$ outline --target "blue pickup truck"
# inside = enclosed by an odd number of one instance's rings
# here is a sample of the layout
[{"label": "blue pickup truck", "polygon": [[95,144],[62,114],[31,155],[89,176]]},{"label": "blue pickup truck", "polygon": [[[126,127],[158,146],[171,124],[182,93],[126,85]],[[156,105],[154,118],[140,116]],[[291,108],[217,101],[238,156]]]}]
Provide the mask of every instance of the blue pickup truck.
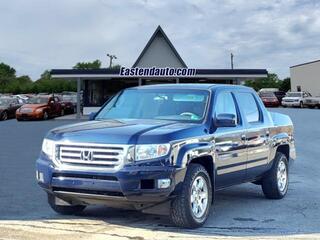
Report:
[{"label": "blue pickup truck", "polygon": [[36,174],[39,185],[48,193],[48,202],[53,210],[61,214],[75,214],[83,211],[88,204],[102,204],[113,207],[137,209],[147,213],[168,214],[175,225],[190,228],[200,227],[207,219],[217,191],[236,184],[251,182],[261,185],[264,195],[271,199],[281,199],[286,195],[288,188],[288,167],[295,157],[295,151],[292,122],[288,116],[282,114],[268,112],[255,91],[244,86],[200,84],[166,84],[130,88],[122,91],[109,100],[98,112],[92,115],[90,121],[64,126],[51,130],[44,139],[41,152],[36,164]]}]

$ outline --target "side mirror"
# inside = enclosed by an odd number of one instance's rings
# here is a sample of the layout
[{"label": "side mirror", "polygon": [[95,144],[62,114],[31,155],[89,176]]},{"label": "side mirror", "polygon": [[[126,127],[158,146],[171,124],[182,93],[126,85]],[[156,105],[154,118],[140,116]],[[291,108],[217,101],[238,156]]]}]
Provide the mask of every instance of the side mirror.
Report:
[{"label": "side mirror", "polygon": [[215,121],[216,128],[217,127],[235,127],[237,124],[237,118],[235,114],[223,113],[225,114],[220,114],[216,116]]},{"label": "side mirror", "polygon": [[96,117],[97,112],[91,112],[89,115],[89,119],[90,121],[95,120],[95,115]]}]

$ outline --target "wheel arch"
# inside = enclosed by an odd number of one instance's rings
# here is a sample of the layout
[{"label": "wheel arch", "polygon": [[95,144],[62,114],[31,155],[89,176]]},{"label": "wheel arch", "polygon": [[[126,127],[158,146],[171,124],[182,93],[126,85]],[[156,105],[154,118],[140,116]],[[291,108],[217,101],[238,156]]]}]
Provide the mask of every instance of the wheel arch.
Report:
[{"label": "wheel arch", "polygon": [[289,162],[290,158],[290,148],[289,144],[281,144],[283,145],[279,145],[276,150],[276,152],[278,152],[283,153],[286,157]]},{"label": "wheel arch", "polygon": [[188,163],[187,167],[191,164],[199,164],[203,166],[205,168],[209,175],[211,183],[212,189],[212,203],[213,203],[215,196],[215,169],[214,158],[210,155],[204,155],[206,156],[197,157],[193,159]]}]

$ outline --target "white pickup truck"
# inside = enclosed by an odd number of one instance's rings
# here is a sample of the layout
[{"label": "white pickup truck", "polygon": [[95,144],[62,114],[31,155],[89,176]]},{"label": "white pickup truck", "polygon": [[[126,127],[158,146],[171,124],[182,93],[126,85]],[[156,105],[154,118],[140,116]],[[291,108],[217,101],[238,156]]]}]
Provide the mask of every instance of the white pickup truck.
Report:
[{"label": "white pickup truck", "polygon": [[320,96],[315,96],[317,97],[309,97],[305,98],[304,105],[309,108],[313,108],[318,107],[320,110]]},{"label": "white pickup truck", "polygon": [[306,105],[306,100],[312,97],[313,96],[309,93],[304,91],[302,92],[288,92],[284,98],[283,98],[281,103],[283,107],[297,107],[304,108]]}]

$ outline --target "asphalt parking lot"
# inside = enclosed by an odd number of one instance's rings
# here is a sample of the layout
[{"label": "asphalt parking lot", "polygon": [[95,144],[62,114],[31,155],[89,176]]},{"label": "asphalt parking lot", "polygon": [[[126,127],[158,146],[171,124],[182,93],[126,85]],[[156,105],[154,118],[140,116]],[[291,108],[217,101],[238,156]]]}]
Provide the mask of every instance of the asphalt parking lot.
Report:
[{"label": "asphalt parking lot", "polygon": [[192,230],[183,230],[172,226],[167,218],[153,215],[148,215],[133,211],[116,210],[101,206],[88,207],[82,215],[66,217],[58,215],[51,210],[47,204],[45,194],[37,185],[35,179],[35,161],[39,153],[42,140],[48,130],[54,127],[75,122],[70,120],[52,120],[44,122],[18,122],[11,120],[0,123],[0,239],[123,239],[181,239],[198,238],[227,239],[231,238],[256,239],[294,238],[301,239],[320,239],[320,164],[319,160],[320,150],[320,109],[284,109],[280,108],[270,110],[289,114],[295,125],[295,131],[296,145],[298,157],[290,172],[290,182],[288,195],[282,200],[266,200],[259,186],[252,184],[244,184],[227,189],[218,193],[214,208],[209,219],[203,228]]}]

